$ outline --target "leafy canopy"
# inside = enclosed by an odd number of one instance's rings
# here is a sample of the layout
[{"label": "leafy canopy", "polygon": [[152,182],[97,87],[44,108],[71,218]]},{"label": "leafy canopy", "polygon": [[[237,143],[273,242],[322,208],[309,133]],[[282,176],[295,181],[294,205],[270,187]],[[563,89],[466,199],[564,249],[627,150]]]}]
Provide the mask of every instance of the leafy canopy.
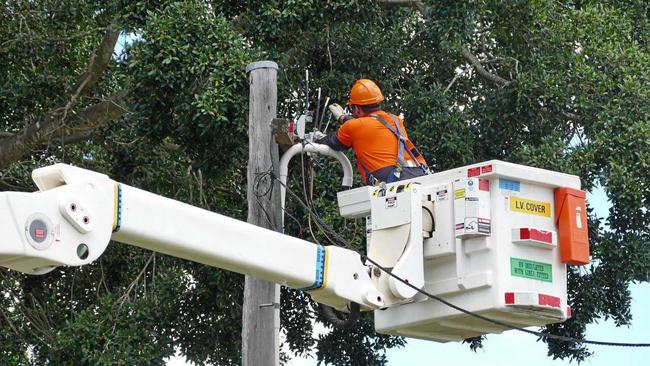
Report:
[{"label": "leafy canopy", "polygon": [[[363,76],[377,81],[387,97],[386,110],[404,113],[410,136],[436,171],[494,158],[580,175],[585,189],[603,187],[613,207],[607,220],[590,215],[592,266],[570,270],[569,296],[574,318],[545,328],[548,332],[581,338],[587,324],[612,317],[618,325],[631,324],[629,282],[648,281],[650,233],[650,69],[648,5],[645,1],[435,1],[413,2],[414,8],[369,0],[325,1],[272,0],[266,1],[180,1],[9,1],[0,6],[0,107],[4,133],[0,138],[1,185],[4,190],[33,190],[28,175],[33,167],[63,161],[107,173],[119,181],[238,218],[245,218],[245,182],[248,82],[243,68],[250,62],[268,58],[279,63],[279,113],[288,117],[301,108],[303,70],[309,69],[313,84],[334,100],[343,103],[352,81]],[[242,278],[238,275],[121,245],[112,245],[97,263],[81,268],[61,268],[43,277],[28,277],[0,270],[0,364],[30,364],[131,365],[159,365],[178,348],[190,361],[220,365],[240,364]],[[312,335],[313,319],[321,321],[312,302],[305,295],[284,289],[281,320],[289,350],[336,365],[385,365],[384,349],[403,345],[403,339],[374,334],[370,315],[351,331],[334,330],[322,335]],[[339,170],[334,162],[322,161],[312,195],[315,207],[335,228],[361,248],[364,224],[339,218],[334,203]],[[591,352],[582,345],[547,340],[550,357],[583,361]],[[312,237],[306,214],[290,202],[289,209],[299,222],[287,219],[287,230],[295,236]],[[292,169],[295,188],[302,188],[300,165]],[[481,347],[481,339],[472,339],[471,347]],[[112,53],[102,59],[104,45]],[[326,241],[314,228],[316,240]]]}]

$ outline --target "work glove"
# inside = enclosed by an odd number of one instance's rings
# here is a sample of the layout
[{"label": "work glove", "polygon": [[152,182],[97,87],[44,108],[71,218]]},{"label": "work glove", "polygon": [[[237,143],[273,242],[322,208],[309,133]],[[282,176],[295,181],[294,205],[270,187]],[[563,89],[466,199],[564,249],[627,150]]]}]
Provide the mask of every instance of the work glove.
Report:
[{"label": "work glove", "polygon": [[329,106],[329,109],[332,114],[337,121],[340,121],[341,118],[344,114],[345,113],[343,108],[339,105],[335,103],[334,103]]}]

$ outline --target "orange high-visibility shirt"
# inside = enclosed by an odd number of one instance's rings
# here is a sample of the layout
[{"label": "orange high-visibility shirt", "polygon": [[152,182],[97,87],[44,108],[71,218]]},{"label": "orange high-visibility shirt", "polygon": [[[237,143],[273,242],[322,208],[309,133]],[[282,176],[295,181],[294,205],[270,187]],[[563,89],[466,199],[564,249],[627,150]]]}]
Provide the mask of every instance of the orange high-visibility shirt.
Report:
[{"label": "orange high-visibility shirt", "polygon": [[[389,166],[397,166],[398,150],[398,138],[387,128],[380,122],[374,118],[370,117],[362,117],[349,120],[342,124],[338,130],[337,137],[340,143],[353,149],[356,157],[356,165],[361,174],[364,181],[366,181],[366,176],[363,166],[370,172]],[[402,120],[396,117],[400,126],[402,132],[407,140],[405,149],[412,149],[414,146],[408,137]],[[395,128],[391,115],[383,111],[372,112],[379,116],[391,126]],[[403,159],[406,161],[413,161],[411,155],[405,150]],[[424,157],[419,156],[417,161],[421,164],[425,163]]]}]

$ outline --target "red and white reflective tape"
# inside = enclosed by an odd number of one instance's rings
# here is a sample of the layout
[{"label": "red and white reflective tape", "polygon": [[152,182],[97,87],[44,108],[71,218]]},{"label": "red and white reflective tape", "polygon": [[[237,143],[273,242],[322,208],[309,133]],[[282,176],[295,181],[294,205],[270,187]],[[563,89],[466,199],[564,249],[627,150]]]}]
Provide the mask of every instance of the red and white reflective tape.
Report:
[{"label": "red and white reflective tape", "polygon": [[481,175],[482,174],[490,173],[494,170],[491,164],[488,165],[486,165],[472,168],[468,169],[467,175],[468,177],[469,178]]},{"label": "red and white reflective tape", "polygon": [[512,240],[514,243],[525,244],[544,248],[551,249],[557,246],[557,236],[555,231],[542,230],[534,228],[512,228]]},{"label": "red and white reflective tape", "polygon": [[489,188],[490,181],[487,179],[478,179],[479,181],[479,190],[483,191],[487,191],[491,190]]},{"label": "red and white reflective tape", "polygon": [[558,297],[550,295],[533,292],[505,292],[505,305],[524,306],[553,307],[554,308],[561,309],[561,299]]}]

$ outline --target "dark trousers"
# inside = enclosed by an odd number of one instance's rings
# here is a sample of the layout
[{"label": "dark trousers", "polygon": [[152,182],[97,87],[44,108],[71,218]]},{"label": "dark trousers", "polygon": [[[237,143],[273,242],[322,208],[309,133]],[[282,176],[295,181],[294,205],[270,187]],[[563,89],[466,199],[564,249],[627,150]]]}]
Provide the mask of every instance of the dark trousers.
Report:
[{"label": "dark trousers", "polygon": [[416,167],[411,167],[403,168],[399,178],[395,177],[393,173],[396,167],[392,166],[381,168],[376,170],[370,173],[376,178],[381,181],[389,183],[413,178],[423,176],[424,172],[422,168]]}]

